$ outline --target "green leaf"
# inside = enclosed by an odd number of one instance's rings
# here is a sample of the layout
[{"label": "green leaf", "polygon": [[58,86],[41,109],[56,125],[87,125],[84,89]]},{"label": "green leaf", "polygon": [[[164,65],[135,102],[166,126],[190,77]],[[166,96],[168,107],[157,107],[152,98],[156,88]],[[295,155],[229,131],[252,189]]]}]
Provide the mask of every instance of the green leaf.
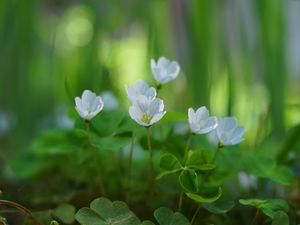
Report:
[{"label": "green leaf", "polygon": [[106,112],[108,111],[103,111],[100,113],[95,117],[91,120],[91,128],[96,130],[95,131],[100,135],[103,136],[107,136],[113,134],[118,128],[123,120],[125,116],[123,112],[115,111]]},{"label": "green leaf", "polygon": [[160,160],[160,164],[159,165],[162,171],[157,177],[157,179],[159,179],[168,174],[171,174],[179,171],[183,168],[182,167],[179,161],[173,154],[167,153],[163,155]]},{"label": "green leaf", "polygon": [[75,212],[76,210],[74,206],[69,204],[63,204],[61,205],[60,205],[52,211],[52,215],[56,218],[60,220],[62,222],[66,224],[72,224],[74,222],[75,216]]},{"label": "green leaf", "polygon": [[274,219],[273,220],[272,225],[287,225],[291,224],[289,222],[289,218],[287,214],[285,212],[281,211],[277,211],[274,215]]},{"label": "green leaf", "polygon": [[251,155],[246,158],[245,161],[246,168],[248,172],[259,177],[264,178],[268,178],[274,181],[275,182],[285,185],[290,185],[293,179],[293,172],[288,167],[284,166],[277,166],[275,160],[269,157],[263,156]]},{"label": "green leaf", "polygon": [[233,201],[225,201],[219,202],[221,201],[217,201],[213,203],[204,203],[203,202],[202,207],[215,214],[224,214],[231,210],[234,206],[235,205]]},{"label": "green leaf", "polygon": [[115,136],[100,138],[96,136],[92,136],[91,141],[92,144],[101,150],[109,150],[113,151],[118,150],[130,144],[131,140],[131,138],[127,137],[121,137]]},{"label": "green leaf", "polygon": [[158,221],[159,225],[190,225],[190,224],[187,218],[180,213],[178,212],[174,212],[168,208],[164,207],[162,207],[155,210],[154,215],[155,219]]},{"label": "green leaf", "polygon": [[81,208],[75,215],[75,219],[82,225],[107,225],[107,223],[103,220],[102,219],[98,214],[89,208],[85,207],[86,208]]},{"label": "green leaf", "polygon": [[198,203],[210,203],[214,202],[220,198],[222,194],[222,190],[221,187],[219,187],[218,192],[215,196],[209,197],[205,197],[198,195],[200,194],[186,193],[187,196]]},{"label": "green leaf", "polygon": [[294,176],[293,173],[290,168],[289,168],[285,166],[278,166],[272,170],[268,171],[267,170],[266,176],[270,178],[274,181],[284,185],[290,185],[293,180]]},{"label": "green leaf", "polygon": [[289,208],[288,204],[285,201],[281,199],[270,199],[266,200],[256,199],[240,199],[239,202],[244,205],[248,205],[253,206],[259,209],[261,209],[264,214],[273,219],[274,218],[274,214],[278,211],[281,211],[288,212]]},{"label": "green leaf", "polygon": [[189,156],[186,163],[186,166],[189,168],[197,170],[211,170],[215,168],[216,166],[215,164],[207,163],[202,151],[198,150],[195,151],[193,151]]},{"label": "green leaf", "polygon": [[198,192],[198,178],[196,172],[193,170],[184,170],[180,173],[179,178],[179,180],[180,184],[185,191],[194,193],[197,192]]},{"label": "green leaf", "polygon": [[91,203],[90,208],[85,208],[81,209],[77,212],[75,217],[78,222],[83,225],[100,225],[105,224],[105,225],[109,224],[120,225],[140,225],[141,223],[139,219],[130,211],[125,203],[120,201],[111,202],[108,198],[98,198]]}]

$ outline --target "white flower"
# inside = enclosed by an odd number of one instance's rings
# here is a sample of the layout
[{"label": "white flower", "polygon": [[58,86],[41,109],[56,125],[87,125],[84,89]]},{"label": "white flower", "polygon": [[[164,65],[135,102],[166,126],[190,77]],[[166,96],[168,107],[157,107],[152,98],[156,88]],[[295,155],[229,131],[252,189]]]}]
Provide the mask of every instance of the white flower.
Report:
[{"label": "white flower", "polygon": [[210,117],[207,108],[203,106],[203,107],[198,108],[196,112],[191,108],[188,109],[188,118],[190,127],[192,131],[193,132],[199,134],[204,134],[208,133],[217,127],[217,121],[216,117]]},{"label": "white flower", "polygon": [[76,107],[75,105],[76,110],[80,116],[81,117],[86,120],[89,120],[96,116],[103,108],[104,104],[102,98],[89,90],[85,90],[83,93],[81,99],[80,97],[76,97],[75,99]]},{"label": "white flower", "polygon": [[165,115],[166,111],[164,111],[164,105],[163,100],[159,99],[160,98],[151,99],[146,97],[142,95],[140,95],[137,99],[135,103],[129,108],[129,113],[132,119],[136,121],[139,124],[147,127],[152,125],[158,121]]},{"label": "white flower", "polygon": [[151,59],[151,69],[155,79],[158,83],[162,84],[167,83],[173,80],[178,76],[180,69],[180,68],[179,64],[175,61],[171,61],[164,57],[160,57],[156,63],[154,59]]},{"label": "white flower", "polygon": [[218,118],[217,121],[218,125],[216,129],[216,133],[219,141],[219,144],[222,146],[227,146],[234,145],[238,144],[244,140],[243,136],[245,132],[245,128],[241,126],[237,126],[237,122],[235,118],[233,117],[224,117],[222,118]]},{"label": "white flower", "polygon": [[154,99],[156,96],[156,89],[152,87],[149,87],[149,86],[146,82],[142,80],[138,80],[134,86],[128,85],[126,83],[125,87],[128,98],[132,104],[133,104],[140,95],[142,95],[150,99]]}]

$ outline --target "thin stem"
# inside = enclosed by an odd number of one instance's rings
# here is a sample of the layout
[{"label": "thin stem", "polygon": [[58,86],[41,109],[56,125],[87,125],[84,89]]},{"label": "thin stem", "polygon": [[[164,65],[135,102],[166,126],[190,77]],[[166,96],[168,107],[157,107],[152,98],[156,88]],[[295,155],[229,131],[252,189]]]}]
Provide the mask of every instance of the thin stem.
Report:
[{"label": "thin stem", "polygon": [[[222,147],[219,143],[218,146],[215,152],[212,160],[211,163],[214,164],[220,151],[220,150]],[[212,173],[211,169],[204,177],[204,181],[205,179],[207,181],[212,174]]]},{"label": "thin stem", "polygon": [[91,142],[90,127],[90,122],[87,120],[85,121],[87,134],[88,144],[92,154],[91,156],[93,159],[94,167],[97,173],[98,177],[98,179],[96,176],[94,183],[96,184],[94,185],[99,185],[99,188],[102,195],[105,195],[105,191],[103,185],[101,174],[101,168],[100,170],[99,165],[97,159],[97,153],[96,149],[92,146]]},{"label": "thin stem", "polygon": [[43,225],[32,213],[30,210],[19,204],[18,203],[6,200],[0,200],[0,205],[7,205],[15,208],[22,212],[23,214],[27,216],[32,220],[35,225]]},{"label": "thin stem", "polygon": [[212,161],[212,163],[216,163],[215,162],[220,151],[221,147],[219,144],[214,154]]},{"label": "thin stem", "polygon": [[191,225],[193,225],[196,219],[201,207],[201,205],[199,204],[193,216],[191,221]]},{"label": "thin stem", "polygon": [[[188,158],[188,153],[190,146],[193,134],[191,133],[193,132],[190,132],[188,138],[185,149],[184,156],[183,165],[185,166],[187,158]],[[183,200],[184,192],[185,191],[181,190],[178,203],[178,211],[181,211],[182,205]]]},{"label": "thin stem", "polygon": [[132,133],[132,137],[129,156],[128,174],[128,187],[126,199],[127,204],[128,204],[130,200],[131,188],[132,169],[133,152],[134,151],[135,139],[135,132],[133,129]]},{"label": "thin stem", "polygon": [[180,212],[182,208],[182,206],[184,191],[182,190],[181,189],[178,203],[178,211]]},{"label": "thin stem", "polygon": [[87,133],[87,136],[89,144],[91,143],[90,132],[90,121],[89,120],[85,120],[86,129]]},{"label": "thin stem", "polygon": [[188,157],[188,153],[190,146],[193,134],[190,132],[189,134],[187,143],[185,148],[184,157],[184,162],[183,160],[185,166],[186,162],[186,161]]},{"label": "thin stem", "polygon": [[148,146],[149,156],[150,166],[149,171],[151,179],[153,178],[154,168],[153,159],[153,155],[151,143],[151,137],[150,139],[151,134],[150,131],[150,127],[147,127],[147,136]]}]

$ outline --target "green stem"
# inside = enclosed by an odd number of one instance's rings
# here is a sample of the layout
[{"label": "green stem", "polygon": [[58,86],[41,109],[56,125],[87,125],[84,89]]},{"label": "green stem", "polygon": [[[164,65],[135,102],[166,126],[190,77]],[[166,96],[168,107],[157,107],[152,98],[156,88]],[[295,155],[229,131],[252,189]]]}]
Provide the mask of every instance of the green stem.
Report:
[{"label": "green stem", "polygon": [[89,149],[91,150],[91,157],[93,158],[92,161],[94,165],[94,169],[95,169],[98,176],[98,178],[96,177],[94,181],[94,182],[96,186],[99,185],[99,188],[102,195],[105,195],[105,191],[103,185],[103,183],[101,175],[101,170],[99,166],[99,164],[97,158],[97,153],[96,149],[92,146],[91,140],[90,129],[90,122],[86,120],[85,122],[86,126],[87,136]]},{"label": "green stem", "polygon": [[151,127],[147,127],[147,140],[148,144],[149,158],[150,164],[149,171],[151,179],[152,180],[154,172],[153,156],[152,148],[151,144],[151,140],[150,135],[151,137],[150,128]]},{"label": "green stem", "polygon": [[91,143],[90,132],[90,121],[89,120],[85,120],[86,129],[87,133],[87,137],[89,144]]},{"label": "green stem", "polygon": [[193,216],[191,221],[191,225],[193,225],[196,219],[201,207],[201,205],[199,204]]},{"label": "green stem", "polygon": [[132,165],[133,155],[135,140],[135,132],[133,129],[132,133],[132,137],[129,156],[128,174],[128,187],[126,199],[127,204],[129,204],[131,191],[131,186],[132,170]]},{"label": "green stem", "polygon": [[38,219],[34,216],[30,210],[19,204],[18,203],[6,200],[0,200],[0,205],[7,205],[15,208],[22,212],[23,214],[27,216],[32,220],[35,225],[43,225],[42,223],[38,221]]},{"label": "green stem", "polygon": [[182,208],[182,205],[184,192],[181,188],[178,204],[178,211],[180,212]]},{"label": "green stem", "polygon": [[[187,142],[185,149],[184,156],[183,164],[185,168],[186,161],[188,157],[188,153],[190,146],[193,134],[191,133],[193,132],[190,132]],[[178,211],[181,211],[182,205],[183,200],[184,192],[185,191],[181,190],[178,203]]]},{"label": "green stem", "polygon": [[192,133],[191,131],[189,134],[187,143],[185,149],[184,155],[184,159],[183,163],[184,161],[184,166],[185,166],[187,158],[188,158],[188,153],[190,146],[193,134]]},{"label": "green stem", "polygon": [[212,163],[216,163],[215,162],[220,151],[221,147],[222,146],[218,145],[217,149],[214,154],[212,161]]},{"label": "green stem", "polygon": [[[214,164],[216,160],[221,148],[222,148],[222,145],[218,144],[218,146],[215,152],[212,160],[211,163]],[[212,174],[212,173],[211,169],[204,177],[204,180],[207,181]]]}]

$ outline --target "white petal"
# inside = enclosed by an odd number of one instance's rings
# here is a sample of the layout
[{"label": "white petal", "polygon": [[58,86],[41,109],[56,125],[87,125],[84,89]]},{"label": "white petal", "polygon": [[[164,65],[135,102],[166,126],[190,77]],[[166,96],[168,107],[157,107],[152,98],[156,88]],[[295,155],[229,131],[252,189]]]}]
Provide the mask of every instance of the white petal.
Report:
[{"label": "white petal", "polygon": [[197,133],[199,129],[200,129],[198,123],[197,125],[196,114],[194,110],[195,109],[189,108],[188,111],[188,119],[190,127],[193,132]]},{"label": "white petal", "polygon": [[199,134],[205,134],[210,132],[215,129],[217,125],[216,118],[214,117],[210,117],[208,118],[204,121],[203,121],[204,123],[196,133]]},{"label": "white petal", "polygon": [[240,126],[241,127],[238,127],[233,131],[232,136],[235,137],[240,137],[244,135],[246,131],[244,127]]},{"label": "white petal", "polygon": [[96,96],[97,95],[89,90],[85,90],[82,95],[82,98],[81,98],[83,106],[86,108],[86,106],[90,106]]},{"label": "white petal", "polygon": [[149,125],[151,125],[159,121],[166,113],[166,111],[162,111],[164,112],[160,112],[156,114],[155,114],[151,120]]},{"label": "white petal", "polygon": [[235,118],[233,117],[226,117],[223,119],[224,123],[224,129],[228,131],[229,130],[231,130],[235,128],[236,126],[237,128],[237,122]]},{"label": "white petal", "polygon": [[151,67],[152,72],[153,70],[157,65],[156,64],[156,63],[154,59],[151,59],[150,63]]},{"label": "white petal", "polygon": [[211,131],[213,132],[208,133],[208,135],[207,136],[209,141],[213,144],[217,145],[219,140],[219,138],[218,138],[216,130]]},{"label": "white petal", "polygon": [[82,103],[80,98],[78,97],[76,97],[75,100],[75,104],[77,108],[81,110],[82,108]]},{"label": "white petal", "polygon": [[208,118],[209,117],[209,113],[206,107],[204,106],[202,107],[200,107],[196,112],[196,117],[198,121],[200,120],[204,120]]},{"label": "white petal", "polygon": [[148,113],[149,111],[149,115],[155,115],[155,114],[160,112],[164,110],[164,105],[163,100],[159,99],[160,98],[155,98],[152,102],[151,100],[151,104],[150,102]]},{"label": "white petal", "polygon": [[174,61],[170,63],[167,69],[167,72],[172,80],[176,78],[178,76],[180,69],[179,64],[175,61]]},{"label": "white petal", "polygon": [[138,97],[135,105],[139,108],[142,113],[147,114],[148,114],[150,103],[151,105],[151,99],[149,99],[145,96],[142,95],[138,96]]},{"label": "white petal", "polygon": [[129,108],[129,113],[132,119],[134,120],[139,124],[143,126],[148,126],[150,125],[146,123],[141,120],[143,114],[140,110],[136,105],[134,105]]},{"label": "white petal", "polygon": [[162,56],[158,59],[157,66],[160,68],[166,68],[170,63],[170,59],[169,61],[166,57]]}]

